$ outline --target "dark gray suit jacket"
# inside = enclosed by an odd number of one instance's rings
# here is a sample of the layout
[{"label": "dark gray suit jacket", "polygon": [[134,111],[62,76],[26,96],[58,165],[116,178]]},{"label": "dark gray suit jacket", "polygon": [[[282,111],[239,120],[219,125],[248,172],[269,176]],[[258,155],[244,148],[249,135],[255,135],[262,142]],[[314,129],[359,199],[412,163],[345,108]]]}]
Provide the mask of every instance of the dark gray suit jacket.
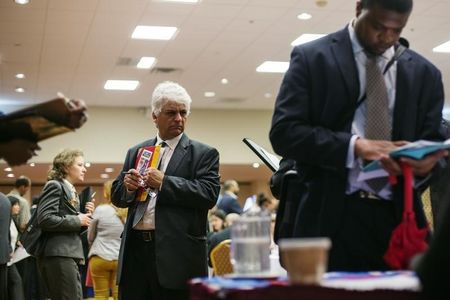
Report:
[{"label": "dark gray suit jacket", "polygon": [[12,250],[10,244],[10,234],[11,212],[11,204],[8,198],[2,193],[0,193],[0,265],[6,264],[10,259],[10,254]]},{"label": "dark gray suit jacket", "polygon": [[75,207],[69,202],[72,198],[70,190],[62,181],[50,180],[45,185],[41,195],[37,210],[38,223],[43,232],[44,247],[42,256],[54,256],[69,257],[82,260],[84,257],[81,239],[80,237],[81,223],[78,217],[79,207]]},{"label": "dark gray suit jacket", "polygon": [[[206,243],[207,211],[214,206],[220,189],[219,164],[219,155],[216,149],[188,138],[186,134],[183,134],[168,164],[161,189],[158,193],[155,210],[155,234],[156,264],[158,277],[162,286],[166,288],[177,289],[186,288],[187,281],[191,278],[201,276],[207,276],[207,254]],[[122,172],[112,185],[112,201],[116,206],[129,208],[120,251],[118,273],[118,284],[122,283],[126,280],[133,280],[133,274],[126,274],[123,265],[127,263],[127,256],[129,252],[134,250],[127,247],[127,236],[132,227],[132,223],[137,207],[133,194],[127,194],[126,188],[123,183],[124,176]],[[156,144],[156,139],[150,139],[128,150],[122,171],[127,171],[135,166],[136,156],[139,148]]]},{"label": "dark gray suit jacket", "polygon": [[[274,151],[284,158],[296,160],[298,169],[302,170],[302,181],[306,189],[301,197],[297,217],[296,232],[298,236],[333,236],[339,226],[345,211],[344,201],[348,171],[345,165],[351,135],[351,126],[360,90],[357,69],[348,30],[344,28],[321,39],[293,48],[290,65],[283,79],[276,102],[270,134],[270,138]],[[443,87],[440,71],[423,57],[408,48],[397,61],[397,75],[392,140],[414,141],[420,139],[439,140],[443,138],[439,133],[440,122],[444,98]],[[402,180],[393,190],[397,217],[400,222],[403,209]],[[421,228],[425,221],[422,206],[416,193],[414,203],[418,223]]]}]

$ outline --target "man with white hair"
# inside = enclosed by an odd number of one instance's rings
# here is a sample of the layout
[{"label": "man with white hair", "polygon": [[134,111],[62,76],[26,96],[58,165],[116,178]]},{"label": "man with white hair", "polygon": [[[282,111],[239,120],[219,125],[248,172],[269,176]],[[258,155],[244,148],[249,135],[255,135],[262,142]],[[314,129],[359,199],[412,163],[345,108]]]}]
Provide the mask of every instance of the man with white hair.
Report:
[{"label": "man with white hair", "polygon": [[[163,82],[155,88],[152,98],[152,117],[158,131],[157,136],[129,149],[121,173],[112,184],[112,201],[116,206],[129,208],[121,244],[118,271],[119,298],[124,300],[129,299],[188,299],[187,281],[193,277],[207,276],[206,234],[208,209],[214,206],[220,189],[219,164],[219,155],[217,150],[205,144],[189,139],[184,132],[185,124],[190,111],[191,98],[183,87],[173,82]],[[148,168],[142,175],[134,168],[140,148],[161,144],[161,162],[158,168]],[[151,189],[145,201],[139,201],[136,196],[140,187]]]}]

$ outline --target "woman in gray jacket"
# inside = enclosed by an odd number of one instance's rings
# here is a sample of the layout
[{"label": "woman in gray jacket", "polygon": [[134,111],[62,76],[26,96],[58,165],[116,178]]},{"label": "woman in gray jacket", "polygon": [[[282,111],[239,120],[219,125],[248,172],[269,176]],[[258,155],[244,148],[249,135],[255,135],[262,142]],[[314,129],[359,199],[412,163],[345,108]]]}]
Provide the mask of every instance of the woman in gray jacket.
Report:
[{"label": "woman in gray jacket", "polygon": [[42,241],[43,248],[37,260],[39,269],[49,292],[50,299],[83,299],[78,263],[83,263],[84,256],[80,234],[90,224],[91,216],[94,206],[93,202],[88,202],[85,208],[86,214],[80,213],[80,203],[75,189],[73,185],[84,180],[85,171],[83,151],[66,149],[59,153],[54,159],[52,168],[49,172],[47,182],[41,195],[37,210],[38,223],[43,232]]}]

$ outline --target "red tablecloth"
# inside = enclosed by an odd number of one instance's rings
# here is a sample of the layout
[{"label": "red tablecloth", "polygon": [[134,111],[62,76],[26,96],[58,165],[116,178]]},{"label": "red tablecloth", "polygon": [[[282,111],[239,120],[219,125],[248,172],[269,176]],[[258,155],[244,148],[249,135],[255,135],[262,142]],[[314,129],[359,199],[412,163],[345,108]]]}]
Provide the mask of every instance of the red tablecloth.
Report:
[{"label": "red tablecloth", "polygon": [[[291,299],[312,300],[345,300],[416,300],[423,299],[420,292],[415,289],[411,289],[411,284],[407,284],[403,290],[401,286],[394,289],[391,287],[384,288],[378,284],[376,288],[368,290],[361,288],[361,281],[365,280],[362,285],[373,279],[369,278],[359,279],[348,276],[344,279],[346,288],[317,286],[291,285],[287,282],[286,278],[281,278],[274,280],[252,280],[230,279],[217,277],[213,278],[193,279],[190,284],[190,300],[217,300],[221,299],[232,300],[268,300],[272,299],[277,300]],[[352,280],[356,282],[354,291],[351,287]],[[339,282],[335,285],[333,281],[332,286],[339,286]],[[386,279],[391,282],[397,279]]]}]

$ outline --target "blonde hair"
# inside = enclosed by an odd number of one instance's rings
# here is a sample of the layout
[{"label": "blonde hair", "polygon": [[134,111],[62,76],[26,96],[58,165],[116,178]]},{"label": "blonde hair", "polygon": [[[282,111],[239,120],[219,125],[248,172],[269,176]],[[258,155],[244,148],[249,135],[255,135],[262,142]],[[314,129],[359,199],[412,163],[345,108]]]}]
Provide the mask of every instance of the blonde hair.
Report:
[{"label": "blonde hair", "polygon": [[119,208],[115,206],[111,203],[111,190],[113,181],[111,180],[107,180],[109,181],[104,182],[103,187],[103,194],[105,199],[105,203],[108,204],[112,205],[115,209],[116,210],[116,214],[120,219],[123,222],[121,223],[125,223],[127,217],[128,209],[129,208]]},{"label": "blonde hair", "polygon": [[76,158],[81,156],[82,158],[84,155],[81,149],[64,149],[54,157],[53,164],[47,175],[47,180],[52,180],[57,179],[61,180],[67,176],[67,169],[74,164]]},{"label": "blonde hair", "polygon": [[106,201],[105,202],[109,204],[110,202],[111,204],[111,196],[112,180],[107,180],[109,181],[104,182],[103,187],[103,194]]}]

